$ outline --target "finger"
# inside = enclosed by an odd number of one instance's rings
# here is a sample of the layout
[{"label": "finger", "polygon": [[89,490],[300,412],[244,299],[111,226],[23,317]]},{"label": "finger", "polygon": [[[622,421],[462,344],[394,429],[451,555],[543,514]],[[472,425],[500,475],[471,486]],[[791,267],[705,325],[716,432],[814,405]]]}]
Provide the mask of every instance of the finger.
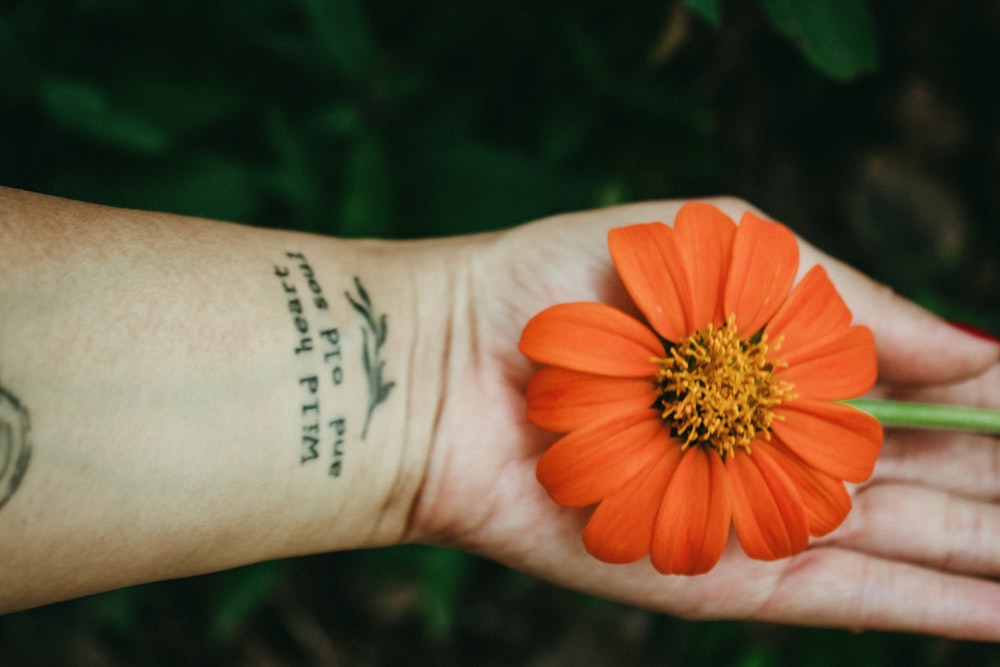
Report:
[{"label": "finger", "polygon": [[[922,485],[973,498],[1000,500],[1000,440],[996,436],[968,433],[958,433],[939,430],[894,429],[886,429],[884,444],[871,479],[872,483],[899,482]],[[884,396],[895,399],[996,409],[1000,408],[1000,365],[996,365],[976,379],[955,384],[920,388],[881,388]]]},{"label": "finger", "polygon": [[882,382],[920,384],[949,383],[975,376],[1000,361],[1000,345],[983,337],[974,335],[959,329],[844,264],[803,243],[802,248],[802,265],[804,269],[816,263],[822,263],[852,311],[856,322],[870,327],[875,335],[878,350],[880,378]]},{"label": "finger", "polygon": [[795,560],[777,582],[774,595],[751,617],[756,620],[787,622],[815,626],[839,627],[854,630],[884,630],[938,635],[963,640],[1000,641],[1000,585],[991,581],[935,571],[920,566],[872,557],[855,551],[825,546],[808,550]]},{"label": "finger", "polygon": [[887,386],[877,387],[873,393],[883,397],[897,400],[966,406],[993,409],[1000,409],[1000,363],[989,368],[979,375],[969,380],[950,384],[927,386]]},{"label": "finger", "polygon": [[887,430],[884,444],[869,485],[888,483],[900,483],[925,486],[970,498],[1000,501],[1000,442],[994,437],[972,434],[951,434],[934,431],[893,430]]},{"label": "finger", "polygon": [[806,626],[922,633],[967,640],[1000,641],[1000,583],[942,572],[914,564],[884,559],[848,549],[825,545],[812,548],[794,558],[775,562],[754,561],[728,547],[722,563],[709,573],[693,577],[668,577],[656,574],[646,560],[627,565],[607,565],[586,556],[581,549],[564,549],[559,552],[559,567],[542,569],[521,562],[519,567],[558,584],[591,594],[670,614],[695,619],[741,619]]},{"label": "finger", "polygon": [[990,576],[1000,575],[1000,541],[995,537],[1000,531],[1000,508],[990,503],[923,487],[905,484],[877,484],[865,488],[854,497],[855,507],[842,526],[820,543],[828,545],[837,545],[884,558],[925,566],[946,572]]},{"label": "finger", "polygon": [[[800,274],[817,264],[825,265],[833,281],[851,309],[856,322],[869,326],[875,334],[880,360],[880,376],[884,382],[915,384],[949,383],[973,376],[1000,360],[1000,345],[983,337],[962,331],[841,262],[834,259],[805,242],[801,242]],[[562,224],[573,230],[566,241],[581,237],[583,230],[603,234],[612,226],[660,220],[671,224],[681,201],[653,201],[626,205],[551,218],[547,224]],[[747,210],[760,212],[745,202],[731,198],[717,198],[708,200],[736,221]],[[591,250],[600,246],[593,244]]]},{"label": "finger", "polygon": [[[597,561],[586,553],[579,536],[586,513],[552,506],[541,509],[529,503],[527,512],[508,514],[503,522],[491,521],[486,532],[469,545],[485,555],[565,587],[669,614],[698,619],[746,619],[811,626],[914,632],[964,639],[1000,641],[1000,585],[990,581],[945,573],[917,565],[884,559],[840,547],[820,544],[795,557],[775,562],[755,561],[744,556],[735,542],[728,546],[720,564],[708,574],[691,577],[658,575],[646,559],[627,565],[613,565]],[[522,540],[509,540],[511,533],[522,536]]]}]

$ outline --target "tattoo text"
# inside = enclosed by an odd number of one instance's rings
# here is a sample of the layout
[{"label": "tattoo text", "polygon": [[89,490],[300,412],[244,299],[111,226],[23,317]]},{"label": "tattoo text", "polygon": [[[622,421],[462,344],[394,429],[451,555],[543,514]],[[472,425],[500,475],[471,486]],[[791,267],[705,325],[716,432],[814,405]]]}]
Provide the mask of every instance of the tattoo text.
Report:
[{"label": "tattoo text", "polygon": [[274,274],[280,281],[295,332],[294,357],[307,362],[316,359],[316,365],[308,366],[309,372],[298,375],[296,381],[299,388],[300,408],[299,461],[302,466],[316,463],[328,456],[327,475],[338,478],[343,470],[347,429],[347,417],[331,408],[329,396],[321,402],[321,387],[325,384],[335,391],[344,383],[344,372],[340,331],[336,326],[328,326],[330,318],[329,306],[315,272],[302,252],[285,252],[285,259],[294,262],[294,269],[287,265],[274,265]]}]

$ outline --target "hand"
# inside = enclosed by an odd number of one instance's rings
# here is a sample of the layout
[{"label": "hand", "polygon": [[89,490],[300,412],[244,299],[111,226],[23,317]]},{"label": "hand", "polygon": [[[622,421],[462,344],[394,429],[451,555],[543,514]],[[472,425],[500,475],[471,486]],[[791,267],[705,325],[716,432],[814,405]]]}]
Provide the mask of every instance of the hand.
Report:
[{"label": "hand", "polygon": [[[913,631],[970,639],[1000,640],[1000,585],[988,579],[1000,573],[1000,509],[992,502],[1000,496],[1000,442],[992,437],[933,432],[887,431],[884,448],[871,480],[852,490],[854,508],[843,525],[796,556],[771,563],[746,558],[733,535],[720,562],[710,573],[694,577],[659,575],[646,559],[629,565],[607,565],[585,552],[580,535],[591,510],[562,508],[550,500],[534,476],[537,458],[558,436],[533,427],[524,417],[524,386],[535,367],[516,349],[522,326],[533,315],[548,306],[568,301],[600,301],[636,313],[610,264],[605,235],[610,227],[653,220],[672,221],[681,202],[634,205],[557,217],[480,239],[468,257],[456,307],[445,394],[432,453],[411,525],[411,539],[463,548],[572,589],[688,618],[728,618],[850,628]],[[1000,408],[1000,347],[965,335],[846,266],[803,243],[800,272],[822,262],[858,321],[874,330],[879,349],[880,379],[874,395]],[[749,205],[735,199],[714,202],[736,220]]]}]

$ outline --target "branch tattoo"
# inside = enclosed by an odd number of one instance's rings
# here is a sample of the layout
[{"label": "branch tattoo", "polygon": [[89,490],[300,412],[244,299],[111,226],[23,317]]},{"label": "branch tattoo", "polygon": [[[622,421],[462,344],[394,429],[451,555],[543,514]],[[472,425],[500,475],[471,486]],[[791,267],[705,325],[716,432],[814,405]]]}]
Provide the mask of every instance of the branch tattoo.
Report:
[{"label": "branch tattoo", "polygon": [[387,317],[384,313],[377,317],[375,316],[370,298],[359,278],[355,275],[354,280],[358,298],[354,298],[349,292],[345,291],[345,296],[357,312],[361,314],[364,320],[364,324],[361,329],[363,340],[363,364],[367,378],[369,399],[365,422],[361,436],[363,441],[366,437],[368,428],[375,408],[386,400],[394,386],[395,382],[384,382],[383,373],[385,364],[380,355],[387,336]]},{"label": "branch tattoo", "polygon": [[[343,342],[340,328],[333,325],[329,304],[314,270],[302,252],[287,251],[282,264],[274,264],[274,274],[280,282],[295,332],[294,357],[301,362],[300,371],[296,378],[300,399],[299,461],[302,466],[314,464],[321,460],[327,460],[327,475],[338,478],[344,470],[346,442],[349,436],[348,418],[326,394],[321,400],[321,389],[325,386],[332,389],[332,397],[337,395],[346,375],[342,348]],[[361,362],[367,380],[368,400],[364,423],[359,436],[362,441],[366,439],[375,408],[386,401],[395,384],[384,380],[385,363],[381,357],[387,334],[387,315],[376,315],[369,295],[359,277],[354,277],[355,294],[345,290],[346,299],[363,320],[361,328],[362,344]]]},{"label": "branch tattoo", "polygon": [[20,485],[31,458],[31,448],[29,438],[30,424],[27,411],[12,394],[0,385],[0,508],[8,501]]}]

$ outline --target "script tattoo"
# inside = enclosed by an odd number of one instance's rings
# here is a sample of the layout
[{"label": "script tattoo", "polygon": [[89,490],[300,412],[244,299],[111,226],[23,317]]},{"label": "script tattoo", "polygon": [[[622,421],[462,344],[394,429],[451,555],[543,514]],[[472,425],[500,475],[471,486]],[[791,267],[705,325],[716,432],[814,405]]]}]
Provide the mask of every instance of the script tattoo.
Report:
[{"label": "script tattoo", "polygon": [[357,293],[357,299],[349,292],[345,291],[345,296],[354,308],[363,318],[364,322],[361,328],[363,340],[363,365],[367,378],[369,397],[366,417],[361,436],[363,441],[366,437],[374,410],[380,404],[386,401],[396,382],[386,382],[382,376],[385,364],[380,355],[387,336],[387,314],[375,315],[371,301],[359,278],[355,275],[354,280]]},{"label": "script tattoo", "polygon": [[346,442],[348,437],[348,420],[337,402],[345,374],[342,363],[341,338],[340,330],[333,322],[328,303],[313,267],[302,252],[286,251],[282,261],[274,265],[273,275],[278,279],[286,301],[294,332],[293,355],[301,364],[295,378],[300,398],[299,465],[313,467],[322,460],[326,460],[327,475],[339,478],[344,471]]},{"label": "script tattoo", "polygon": [[27,411],[13,395],[0,386],[0,508],[6,503],[18,488],[30,462],[31,449],[28,437],[29,429],[29,420]]}]

